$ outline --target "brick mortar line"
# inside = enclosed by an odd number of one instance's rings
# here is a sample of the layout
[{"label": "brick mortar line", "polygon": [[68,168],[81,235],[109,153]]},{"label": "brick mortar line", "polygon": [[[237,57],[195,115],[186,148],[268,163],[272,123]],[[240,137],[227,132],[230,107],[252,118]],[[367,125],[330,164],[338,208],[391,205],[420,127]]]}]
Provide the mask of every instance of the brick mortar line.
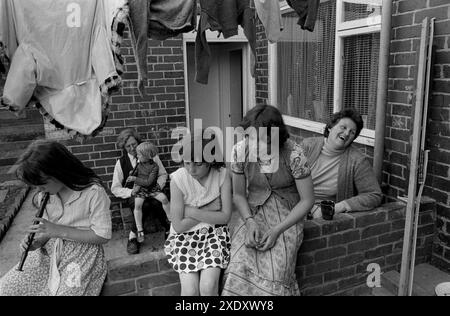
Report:
[{"label": "brick mortar line", "polygon": [[12,205],[8,207],[5,218],[7,219],[0,227],[0,243],[4,237],[11,226],[15,217],[18,213],[22,205],[29,193],[31,189],[31,187],[27,186],[27,187],[22,189],[19,194],[15,199],[13,204]]}]

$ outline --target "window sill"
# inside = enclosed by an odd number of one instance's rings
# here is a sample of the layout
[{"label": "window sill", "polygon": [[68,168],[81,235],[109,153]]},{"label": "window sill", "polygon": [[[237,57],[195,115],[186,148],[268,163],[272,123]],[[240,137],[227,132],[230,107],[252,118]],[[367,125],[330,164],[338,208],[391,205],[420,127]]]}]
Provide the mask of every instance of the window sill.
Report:
[{"label": "window sill", "polygon": [[[323,123],[307,120],[290,116],[283,115],[283,119],[286,125],[292,127],[316,133],[323,135],[324,127],[325,129],[325,124]],[[354,141],[356,143],[372,147],[374,147],[375,143],[375,131],[373,130],[363,129],[358,138]]]}]

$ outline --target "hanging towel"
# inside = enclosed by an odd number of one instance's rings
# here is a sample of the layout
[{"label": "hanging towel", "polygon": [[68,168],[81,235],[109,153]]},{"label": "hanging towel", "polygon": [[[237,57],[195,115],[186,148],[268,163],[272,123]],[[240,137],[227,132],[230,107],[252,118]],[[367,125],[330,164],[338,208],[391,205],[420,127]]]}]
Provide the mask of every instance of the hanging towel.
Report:
[{"label": "hanging towel", "polygon": [[265,29],[266,34],[267,38],[271,43],[276,43],[281,36],[281,33],[283,29],[283,25],[282,21],[279,1],[267,0],[255,0],[254,2],[257,13]]},{"label": "hanging towel", "polygon": [[22,111],[30,102],[39,103],[43,111],[49,119],[73,134],[92,135],[98,131],[106,121],[109,94],[119,88],[121,80],[117,71],[112,51],[111,40],[108,36],[105,17],[104,0],[80,0],[76,2],[69,0],[0,0],[7,11],[0,14],[7,16],[11,22],[8,26],[12,31],[1,33],[0,41],[4,43],[18,42],[16,50],[10,46],[7,50],[11,63],[1,100],[2,105],[16,111]]},{"label": "hanging towel", "polygon": [[316,20],[320,3],[320,0],[287,0],[288,5],[296,11],[299,16],[298,24],[303,29],[313,32],[314,30]]},{"label": "hanging towel", "polygon": [[200,0],[201,12],[196,42],[196,81],[203,84],[207,84],[208,80],[211,52],[206,37],[206,32],[209,28],[212,31],[218,31],[223,33],[224,39],[238,34],[238,26],[241,25],[248,40],[253,54],[251,69],[252,76],[255,76],[256,66],[256,25],[255,10],[250,7],[250,0],[218,0],[214,1],[206,0]]},{"label": "hanging towel", "polygon": [[138,71],[138,89],[141,95],[145,95],[145,91],[144,82],[148,79],[147,70],[147,62],[148,38],[159,40],[164,40],[171,37],[194,30],[196,26],[196,20],[197,14],[196,0],[150,0],[146,1],[140,0],[129,0],[130,16],[130,25],[133,45]]}]

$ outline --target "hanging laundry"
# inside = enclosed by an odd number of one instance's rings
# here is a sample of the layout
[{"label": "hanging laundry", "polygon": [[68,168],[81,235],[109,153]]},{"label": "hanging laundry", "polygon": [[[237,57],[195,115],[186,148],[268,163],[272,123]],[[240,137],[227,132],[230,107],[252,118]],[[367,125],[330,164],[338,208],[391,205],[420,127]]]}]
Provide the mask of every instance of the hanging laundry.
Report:
[{"label": "hanging laundry", "polygon": [[251,70],[252,76],[255,76],[256,66],[255,58],[256,54],[256,25],[255,10],[250,7],[250,0],[218,0],[214,1],[206,0],[200,0],[201,10],[198,32],[196,39],[196,81],[203,84],[207,84],[208,80],[211,52],[206,37],[206,32],[208,29],[221,32],[225,39],[238,34],[238,26],[241,25],[248,40],[253,54]]},{"label": "hanging laundry", "polygon": [[265,29],[266,35],[269,42],[274,43],[278,41],[281,35],[283,29],[283,25],[282,20],[279,1],[267,0],[254,0],[255,7],[258,15]]},{"label": "hanging laundry", "polygon": [[[11,63],[1,100],[2,105],[16,111],[21,111],[31,103],[36,103],[42,114],[58,127],[62,127],[73,135],[92,135],[100,130],[106,121],[110,93],[119,88],[121,80],[117,72],[112,50],[111,38],[107,34],[104,0],[0,0],[2,10],[2,27],[5,24],[3,18],[7,17],[7,32],[0,33],[0,42],[10,44],[5,51]],[[17,48],[10,43],[18,43]]]},{"label": "hanging laundry", "polygon": [[196,0],[129,0],[130,14],[130,24],[132,39],[138,71],[138,89],[141,95],[145,95],[144,81],[148,80],[147,69],[147,60],[148,38],[159,40],[164,40],[171,37],[194,30],[196,26],[197,8]]},{"label": "hanging laundry", "polygon": [[299,16],[298,25],[303,29],[307,30],[313,33],[320,3],[320,0],[287,0],[288,5],[296,11]]}]

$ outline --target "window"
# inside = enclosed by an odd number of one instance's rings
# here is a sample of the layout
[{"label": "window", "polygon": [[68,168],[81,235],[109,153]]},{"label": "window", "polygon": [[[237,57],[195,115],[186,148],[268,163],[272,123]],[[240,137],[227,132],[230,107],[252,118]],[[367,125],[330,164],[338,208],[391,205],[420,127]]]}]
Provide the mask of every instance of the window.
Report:
[{"label": "window", "polygon": [[381,0],[322,0],[320,6],[314,32],[304,31],[297,24],[298,16],[285,2],[281,1],[284,29],[279,43],[269,45],[269,87],[270,103],[278,105],[288,125],[322,134],[325,123],[331,114],[344,108],[355,107],[362,113],[366,125],[357,142],[373,146],[374,138],[380,39],[381,21]]}]

